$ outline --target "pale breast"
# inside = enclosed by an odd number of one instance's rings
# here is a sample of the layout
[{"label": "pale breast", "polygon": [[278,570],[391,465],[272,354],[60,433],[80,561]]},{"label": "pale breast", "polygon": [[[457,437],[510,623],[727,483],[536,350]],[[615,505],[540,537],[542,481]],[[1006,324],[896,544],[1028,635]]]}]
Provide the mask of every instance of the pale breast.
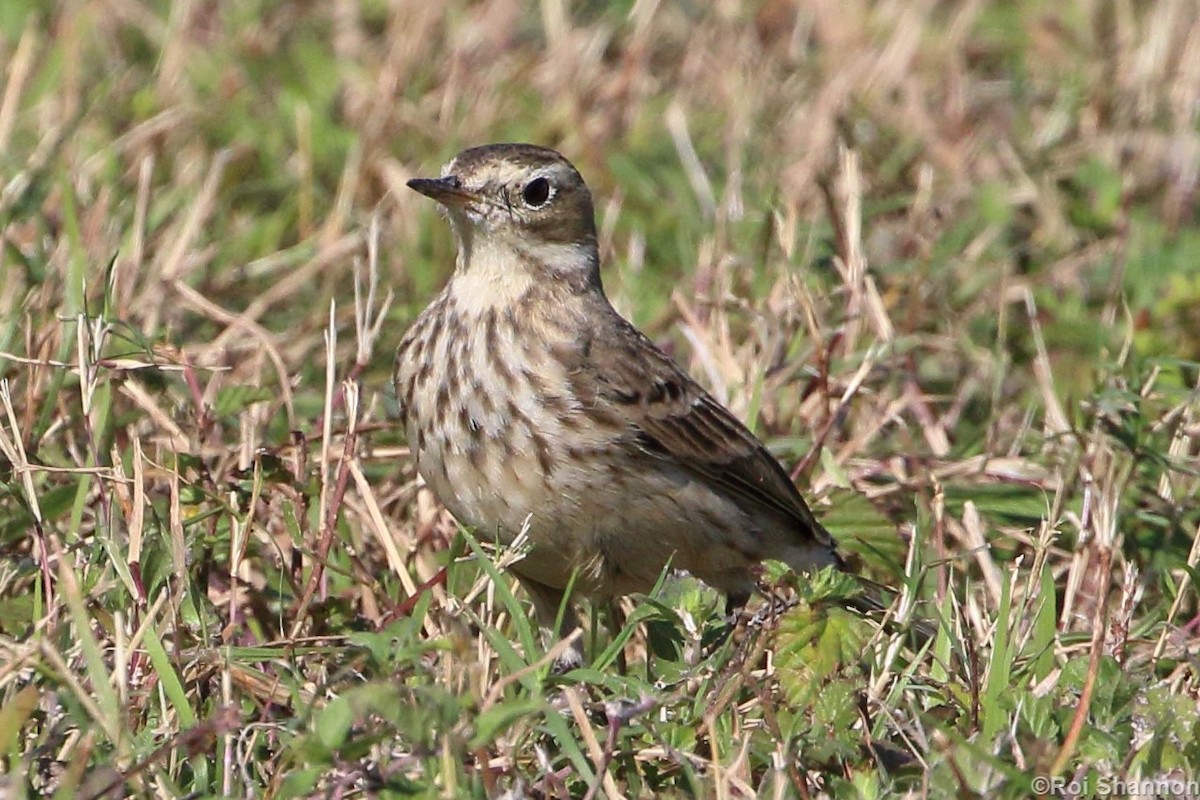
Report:
[{"label": "pale breast", "polygon": [[[563,462],[569,455],[564,433],[578,444],[599,439],[569,388],[565,369],[541,330],[535,336],[512,307],[464,310],[449,291],[437,299],[416,322],[399,350],[396,376],[397,392],[407,418],[408,437],[420,475],[459,521],[476,529],[483,536],[497,535],[503,540],[512,540],[529,518],[535,542],[556,536],[559,530],[571,528],[580,505],[580,473]],[[550,526],[550,519],[557,519],[564,525]]]}]

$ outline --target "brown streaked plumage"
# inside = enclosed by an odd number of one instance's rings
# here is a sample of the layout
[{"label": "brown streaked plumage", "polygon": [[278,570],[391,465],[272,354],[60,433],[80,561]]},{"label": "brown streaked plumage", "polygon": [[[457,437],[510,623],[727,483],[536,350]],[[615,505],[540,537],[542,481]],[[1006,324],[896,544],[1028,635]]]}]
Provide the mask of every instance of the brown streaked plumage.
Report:
[{"label": "brown streaked plumage", "polygon": [[459,246],[456,269],[445,289],[418,318],[399,345],[395,381],[418,471],[455,518],[483,535],[510,542],[526,526],[533,548],[513,569],[530,591],[543,622],[552,621],[573,570],[580,570],[576,585],[588,594],[606,596],[648,590],[669,561],[727,594],[736,605],[753,591],[757,566],[765,558],[779,559],[799,570],[842,564],[831,538],[815,518],[782,467],[744,426],[613,308],[602,290],[591,196],[578,171],[557,152],[529,144],[499,144],[465,150],[446,166],[440,179],[413,179],[408,186],[439,201],[447,212]]}]

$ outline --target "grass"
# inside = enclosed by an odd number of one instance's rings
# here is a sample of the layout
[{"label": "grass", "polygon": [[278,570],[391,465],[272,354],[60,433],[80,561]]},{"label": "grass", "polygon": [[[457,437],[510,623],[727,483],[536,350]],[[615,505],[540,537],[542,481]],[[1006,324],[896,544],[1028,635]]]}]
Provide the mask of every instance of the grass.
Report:
[{"label": "grass", "polygon": [[[1195,164],[1200,160],[1200,14],[1187,0],[928,4],[765,0],[755,3],[512,3],[40,2],[9,0],[0,12],[0,756],[4,797],[654,797],[1085,796],[1110,792],[1117,781],[1198,780],[1196,630],[1200,469],[1200,278]],[[828,574],[802,584],[773,568],[772,598],[727,637],[719,597],[690,579],[667,576],[655,592],[591,614],[586,667],[560,677],[505,564],[521,556],[461,532],[414,477],[388,378],[399,335],[447,277],[453,242],[429,204],[402,186],[468,146],[503,139],[555,145],[579,165],[597,197],[607,288],[615,303],[752,426],[800,480],[819,515],[876,580],[900,589],[889,613],[935,629],[925,643],[840,608],[848,587]]]}]

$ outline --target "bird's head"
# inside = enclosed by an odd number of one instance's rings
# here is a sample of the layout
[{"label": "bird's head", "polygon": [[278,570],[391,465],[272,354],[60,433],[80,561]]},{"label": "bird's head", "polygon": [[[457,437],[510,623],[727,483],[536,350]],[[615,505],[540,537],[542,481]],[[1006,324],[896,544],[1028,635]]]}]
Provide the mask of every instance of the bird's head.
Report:
[{"label": "bird's head", "polygon": [[562,280],[583,287],[599,285],[597,243],[591,195],[579,171],[555,150],[527,144],[491,144],[462,151],[444,167],[440,178],[416,178],[407,182],[409,187],[439,202],[447,212],[460,246],[459,269],[529,269],[537,277]]}]

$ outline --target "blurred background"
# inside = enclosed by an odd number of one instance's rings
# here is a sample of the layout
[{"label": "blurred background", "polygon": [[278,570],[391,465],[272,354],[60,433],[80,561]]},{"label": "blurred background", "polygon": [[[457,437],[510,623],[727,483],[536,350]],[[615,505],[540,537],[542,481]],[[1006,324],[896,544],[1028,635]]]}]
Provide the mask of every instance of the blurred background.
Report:
[{"label": "blurred background", "polygon": [[[447,796],[863,796],[964,792],[1026,797],[1037,777],[1183,777],[1198,762],[1194,568],[1200,512],[1200,219],[1200,9],[1193,0],[652,2],[5,0],[0,14],[0,554],[0,748],[12,796],[95,796],[119,786],[137,796],[296,796],[345,791]],[[432,203],[403,187],[471,145],[521,140],[557,148],[578,166],[595,194],[606,287],[615,304],[752,427],[796,477],[819,516],[879,582],[904,588],[892,612],[928,620],[938,633],[922,646],[826,607],[842,586],[801,585],[788,613],[723,641],[718,597],[682,578],[623,608],[632,621],[589,632],[590,669],[554,678],[519,594],[417,482],[398,423],[389,374],[400,335],[450,275],[454,242]]]}]

